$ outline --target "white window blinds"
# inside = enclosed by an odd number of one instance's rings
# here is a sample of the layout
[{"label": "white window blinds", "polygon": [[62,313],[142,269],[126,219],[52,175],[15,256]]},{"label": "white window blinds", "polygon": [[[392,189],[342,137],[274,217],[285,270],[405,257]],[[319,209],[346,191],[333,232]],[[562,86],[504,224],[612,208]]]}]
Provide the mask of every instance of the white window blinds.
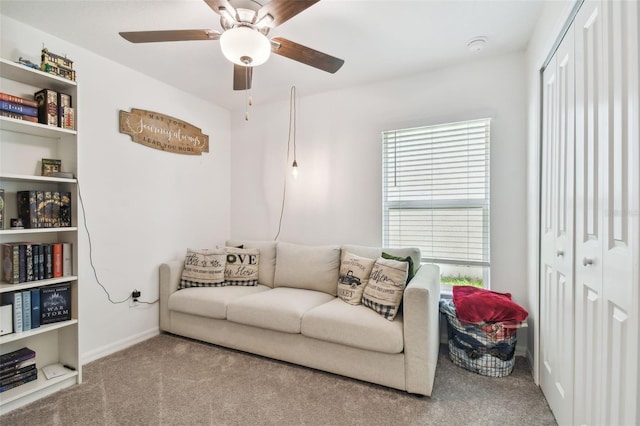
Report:
[{"label": "white window blinds", "polygon": [[477,120],[383,132],[383,236],[385,246],[396,247],[408,246],[419,247],[422,252],[423,261],[464,265],[489,266],[489,159],[490,119]]}]

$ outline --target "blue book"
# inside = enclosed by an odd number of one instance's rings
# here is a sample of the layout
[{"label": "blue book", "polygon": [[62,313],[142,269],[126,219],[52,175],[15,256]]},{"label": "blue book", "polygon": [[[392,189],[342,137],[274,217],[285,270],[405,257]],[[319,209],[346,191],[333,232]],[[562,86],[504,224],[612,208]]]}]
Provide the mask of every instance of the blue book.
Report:
[{"label": "blue book", "polygon": [[22,315],[23,331],[31,330],[31,294],[30,290],[22,291]]},{"label": "blue book", "polygon": [[0,110],[8,111],[10,112],[38,117],[38,112],[37,108],[32,107],[11,102],[7,101],[0,101]]},{"label": "blue book", "polygon": [[31,295],[31,327],[32,329],[40,327],[40,289],[30,289]]}]

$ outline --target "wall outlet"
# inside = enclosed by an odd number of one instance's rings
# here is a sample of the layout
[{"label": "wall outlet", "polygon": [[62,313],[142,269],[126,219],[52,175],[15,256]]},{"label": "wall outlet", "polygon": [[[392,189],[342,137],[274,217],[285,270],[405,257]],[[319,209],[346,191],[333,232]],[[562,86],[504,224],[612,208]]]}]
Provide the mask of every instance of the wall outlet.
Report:
[{"label": "wall outlet", "polygon": [[130,307],[135,307],[139,305],[139,303],[138,299],[140,298],[141,294],[140,290],[134,289],[131,294],[130,301]]}]

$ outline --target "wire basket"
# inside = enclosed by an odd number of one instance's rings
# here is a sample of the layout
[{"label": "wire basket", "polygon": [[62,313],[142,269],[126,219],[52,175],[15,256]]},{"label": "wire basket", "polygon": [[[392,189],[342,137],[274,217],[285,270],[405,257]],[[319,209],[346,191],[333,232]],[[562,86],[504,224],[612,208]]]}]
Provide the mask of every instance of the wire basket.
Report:
[{"label": "wire basket", "polygon": [[515,362],[515,352],[517,327],[507,326],[502,322],[474,324],[462,324],[457,317],[453,300],[442,299],[440,303],[440,311],[446,316],[448,327],[448,344],[450,360],[456,365],[481,375],[495,377],[503,377],[512,373]]}]

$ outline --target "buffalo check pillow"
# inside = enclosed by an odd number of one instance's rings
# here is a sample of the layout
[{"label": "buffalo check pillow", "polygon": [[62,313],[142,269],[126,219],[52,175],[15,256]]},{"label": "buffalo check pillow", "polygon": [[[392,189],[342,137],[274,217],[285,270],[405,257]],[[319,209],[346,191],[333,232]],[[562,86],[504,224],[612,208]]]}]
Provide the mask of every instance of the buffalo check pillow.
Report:
[{"label": "buffalo check pillow", "polygon": [[226,251],[223,249],[187,249],[184,265],[179,288],[202,287],[215,287],[224,286],[224,275],[226,259]]},{"label": "buffalo check pillow", "polygon": [[367,285],[364,290],[362,298],[362,304],[370,308],[388,320],[393,320],[397,315],[402,298],[407,279],[409,266],[408,262],[389,259],[381,257],[376,260]]},{"label": "buffalo check pillow", "polygon": [[259,249],[246,249],[231,247],[226,247],[226,264],[224,274],[225,285],[234,286],[256,286],[258,282],[259,261],[260,253]]}]

